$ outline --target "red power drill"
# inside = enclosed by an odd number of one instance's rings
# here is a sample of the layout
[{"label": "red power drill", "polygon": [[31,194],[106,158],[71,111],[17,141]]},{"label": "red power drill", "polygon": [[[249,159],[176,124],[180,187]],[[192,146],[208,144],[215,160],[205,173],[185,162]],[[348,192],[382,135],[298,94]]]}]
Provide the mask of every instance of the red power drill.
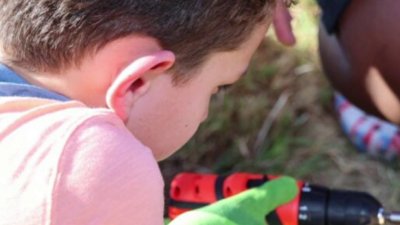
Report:
[{"label": "red power drill", "polygon": [[[266,220],[269,225],[373,225],[377,224],[381,225],[391,223],[400,224],[400,213],[396,212],[387,212],[377,200],[369,194],[362,192],[338,190],[331,190],[325,187],[312,185],[298,180],[299,193],[293,201],[279,207],[273,212],[266,216]],[[259,186],[278,177],[269,175],[245,173],[235,173],[228,176],[220,176],[212,174],[182,173],[176,176],[171,183],[170,196],[170,202],[168,206],[169,217],[172,219],[184,212],[204,206],[234,195],[253,187]]]}]

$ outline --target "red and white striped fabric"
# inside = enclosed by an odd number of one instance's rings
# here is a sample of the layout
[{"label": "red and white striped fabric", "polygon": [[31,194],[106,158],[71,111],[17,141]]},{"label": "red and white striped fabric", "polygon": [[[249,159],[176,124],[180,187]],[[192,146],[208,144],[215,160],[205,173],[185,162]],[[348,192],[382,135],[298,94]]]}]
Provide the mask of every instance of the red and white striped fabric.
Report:
[{"label": "red and white striped fabric", "polygon": [[375,156],[383,157],[383,158],[391,160],[400,157],[400,131],[399,127],[393,124],[366,113],[351,103],[339,93],[335,93],[334,102],[336,111],[338,114],[339,120],[343,130],[353,144],[356,146],[359,151]]}]

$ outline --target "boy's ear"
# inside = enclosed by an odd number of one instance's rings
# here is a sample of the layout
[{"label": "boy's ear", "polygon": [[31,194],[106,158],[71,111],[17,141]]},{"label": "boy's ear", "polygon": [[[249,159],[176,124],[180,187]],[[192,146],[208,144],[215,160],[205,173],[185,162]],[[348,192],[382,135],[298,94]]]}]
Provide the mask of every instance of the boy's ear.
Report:
[{"label": "boy's ear", "polygon": [[128,113],[130,109],[134,104],[149,88],[153,79],[162,74],[167,70],[172,67],[175,61],[175,55],[169,51],[161,51],[137,58],[126,67],[122,71],[115,79],[107,91],[106,96],[106,105],[115,112],[119,117],[125,121],[127,118]]}]

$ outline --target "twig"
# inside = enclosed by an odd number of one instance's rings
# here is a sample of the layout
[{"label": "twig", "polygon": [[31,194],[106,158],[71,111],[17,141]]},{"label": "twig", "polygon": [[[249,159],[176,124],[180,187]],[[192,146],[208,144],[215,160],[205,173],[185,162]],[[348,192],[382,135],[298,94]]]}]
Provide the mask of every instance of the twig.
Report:
[{"label": "twig", "polygon": [[265,119],[261,128],[258,133],[254,146],[254,151],[256,156],[258,156],[260,152],[262,147],[266,141],[268,135],[272,127],[272,126],[277,119],[280,113],[288,101],[288,99],[290,95],[289,91],[284,91],[276,102],[272,109],[269,113]]},{"label": "twig", "polygon": [[242,137],[238,139],[237,144],[238,147],[240,152],[244,157],[249,158],[249,157],[251,154],[250,155],[250,151],[247,144],[247,138],[243,137]]}]

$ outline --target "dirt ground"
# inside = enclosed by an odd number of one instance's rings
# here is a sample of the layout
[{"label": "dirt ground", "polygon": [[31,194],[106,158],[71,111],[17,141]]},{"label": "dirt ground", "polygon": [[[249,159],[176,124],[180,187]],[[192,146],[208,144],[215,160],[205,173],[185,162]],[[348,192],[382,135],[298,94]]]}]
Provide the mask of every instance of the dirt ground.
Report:
[{"label": "dirt ground", "polygon": [[215,97],[210,109],[210,118],[200,129],[191,142],[176,154],[160,164],[166,183],[167,188],[173,176],[184,171],[226,174],[239,171],[273,174],[286,174],[302,180],[332,188],[363,191],[368,192],[374,196],[388,209],[400,210],[400,161],[387,162],[358,153],[347,140],[336,121],[336,116],[332,108],[332,90],[325,79],[319,63],[316,38],[318,10],[313,2],[306,0],[305,4],[294,9],[293,14],[298,21],[294,23],[299,40],[296,48],[285,48],[275,41],[272,34],[268,35],[255,56],[249,73],[231,89]]}]

